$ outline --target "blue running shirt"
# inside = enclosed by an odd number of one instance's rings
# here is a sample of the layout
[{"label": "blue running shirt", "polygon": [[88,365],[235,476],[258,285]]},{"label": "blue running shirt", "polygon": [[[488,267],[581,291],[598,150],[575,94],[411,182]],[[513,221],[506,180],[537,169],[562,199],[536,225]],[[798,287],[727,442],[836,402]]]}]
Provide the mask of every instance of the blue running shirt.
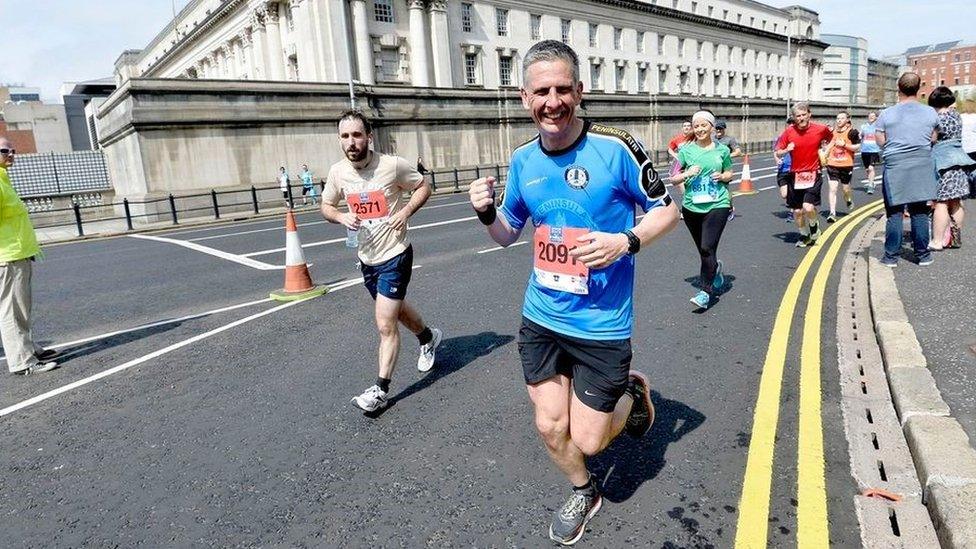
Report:
[{"label": "blue running shirt", "polygon": [[[585,122],[583,132],[574,144],[562,151],[545,151],[538,136],[513,152],[501,211],[513,229],[521,230],[530,217],[537,233],[550,235],[550,242],[563,242],[563,236],[596,231],[619,234],[636,224],[635,204],[646,211],[671,204],[671,199],[642,145],[626,132],[615,128]],[[635,268],[634,256],[625,255],[606,268],[590,271],[581,284],[568,291],[551,288],[567,281],[560,274],[550,275],[534,267],[525,294],[523,315],[538,324],[564,335],[593,340],[614,340],[630,338],[633,324],[632,302]],[[533,242],[533,260],[536,267],[546,254],[545,243]],[[575,238],[565,238],[567,246],[576,246]],[[550,262],[557,257],[550,245]],[[566,249],[562,247],[561,254],[564,261]]]}]

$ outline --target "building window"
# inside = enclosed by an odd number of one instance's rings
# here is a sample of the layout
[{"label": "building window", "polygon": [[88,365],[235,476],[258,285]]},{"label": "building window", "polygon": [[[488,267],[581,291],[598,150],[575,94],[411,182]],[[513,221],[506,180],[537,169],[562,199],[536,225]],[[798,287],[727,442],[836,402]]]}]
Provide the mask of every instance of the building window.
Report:
[{"label": "building window", "polygon": [[677,48],[679,57],[683,57],[684,55],[685,39],[683,38],[679,38],[678,40],[678,44]]},{"label": "building window", "polygon": [[658,35],[658,44],[657,51],[658,55],[664,55],[665,49],[665,37],[661,35]]},{"label": "building window", "polygon": [[754,26],[755,22],[755,17],[750,17],[749,20],[749,25],[750,27]]},{"label": "building window", "polygon": [[708,6],[707,11],[707,15],[708,17],[712,17],[713,16],[714,8],[713,6]]},{"label": "building window", "polygon": [[775,23],[773,25],[773,31],[775,34],[778,30],[778,25],[779,24]]},{"label": "building window", "polygon": [[602,89],[601,80],[601,64],[598,62],[591,62],[591,90],[598,90]]},{"label": "building window", "polygon": [[728,20],[729,10],[725,9],[723,11],[723,20]]},{"label": "building window", "polygon": [[598,24],[590,23],[588,27],[589,45],[591,47],[597,47],[598,29]]},{"label": "building window", "polygon": [[959,85],[960,81],[958,77],[955,77],[954,80],[954,85]]},{"label": "building window", "polygon": [[541,15],[531,14],[530,17],[530,23],[531,39],[535,40],[539,40],[541,36]]},{"label": "building window", "polygon": [[374,8],[374,15],[375,21],[380,22],[393,23],[394,19],[393,0],[374,0],[373,4]]},{"label": "building window", "polygon": [[693,2],[695,1],[691,2],[691,13],[696,14],[698,10],[698,2]]},{"label": "building window", "polygon": [[712,60],[715,62],[719,62],[719,45],[717,44],[713,44],[713,56]]},{"label": "building window", "polygon": [[736,20],[737,24],[741,24],[742,20],[742,15],[740,12],[738,15],[737,13]]},{"label": "building window", "polygon": [[465,53],[465,83],[468,85],[478,85],[478,55],[475,53]]},{"label": "building window", "polygon": [[473,24],[472,19],[473,6],[469,3],[461,3],[461,23],[463,32],[472,32],[473,28]]},{"label": "building window", "polygon": [[697,53],[697,59],[699,60],[703,60],[704,58],[703,49],[704,51],[704,43],[700,42],[698,42],[696,47]]},{"label": "building window", "polygon": [[567,19],[561,19],[561,36],[562,42],[568,44],[570,43],[570,39],[571,21]]},{"label": "building window", "polygon": [[508,36],[508,10],[506,9],[496,8],[496,28],[498,36]]},{"label": "building window", "polygon": [[499,78],[500,86],[512,86],[512,56],[499,56]]},{"label": "building window", "polygon": [[678,9],[679,0],[672,0],[672,8],[674,9]]},{"label": "building window", "polygon": [[[642,93],[646,91],[646,87],[647,69],[645,68],[638,68],[638,92]],[[967,78],[967,84],[968,82],[968,76]]]},{"label": "building window", "polygon": [[622,29],[614,27],[614,49],[618,50],[622,49]]},{"label": "building window", "polygon": [[719,75],[714,75],[713,82],[713,96],[717,96],[719,95],[719,91],[721,80],[721,76]]},{"label": "building window", "polygon": [[664,94],[662,93],[666,93],[667,77],[667,69],[659,69],[659,81],[658,92]]},{"label": "building window", "polygon": [[616,66],[615,69],[616,80],[615,84],[615,88],[617,92],[626,92],[625,78],[626,74],[626,67],[622,66]]},{"label": "building window", "polygon": [[762,30],[765,30],[767,25],[767,22],[764,18],[761,22],[761,26]]},{"label": "building window", "polygon": [[681,72],[679,75],[679,93],[683,94],[690,93],[689,86],[689,76],[687,72]]},{"label": "building window", "polygon": [[637,31],[637,53],[644,53],[644,48],[645,32],[643,31]]},{"label": "building window", "polygon": [[956,62],[960,61],[960,54],[954,54],[954,59],[952,59]]}]

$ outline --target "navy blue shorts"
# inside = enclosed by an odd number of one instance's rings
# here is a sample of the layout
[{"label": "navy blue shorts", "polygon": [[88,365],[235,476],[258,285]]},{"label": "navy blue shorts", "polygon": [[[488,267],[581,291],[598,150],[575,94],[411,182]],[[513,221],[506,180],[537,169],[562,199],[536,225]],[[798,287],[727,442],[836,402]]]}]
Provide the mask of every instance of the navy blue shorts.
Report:
[{"label": "navy blue shorts", "polygon": [[401,300],[405,298],[407,287],[411,279],[413,260],[412,244],[404,252],[380,264],[373,266],[362,263],[361,268],[365,287],[375,301],[377,293],[381,294],[390,299]]}]

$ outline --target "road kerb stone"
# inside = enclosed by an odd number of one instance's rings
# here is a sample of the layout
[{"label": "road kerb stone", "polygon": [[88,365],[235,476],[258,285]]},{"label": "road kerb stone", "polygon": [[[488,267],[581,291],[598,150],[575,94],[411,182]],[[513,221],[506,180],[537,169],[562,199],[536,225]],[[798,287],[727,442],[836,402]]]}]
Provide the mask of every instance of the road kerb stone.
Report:
[{"label": "road kerb stone", "polygon": [[923,490],[923,501],[927,503],[932,486],[939,485],[950,487],[976,484],[976,451],[971,447],[969,439],[959,423],[954,418],[926,415],[916,415],[908,419],[904,428],[907,440]]},{"label": "road kerb stone", "polygon": [[930,516],[942,547],[951,548],[976,548],[976,484],[970,484],[963,486],[948,486],[936,485],[931,488],[928,507]]},{"label": "road kerb stone", "polygon": [[927,367],[927,363],[913,328],[908,322],[900,321],[880,321],[875,319],[875,327],[885,364],[886,369],[905,367]]},{"label": "road kerb stone", "polygon": [[[863,496],[855,496],[855,510],[861,523],[867,526],[862,532],[862,546],[867,549],[890,549],[897,548],[914,549],[939,547],[939,541],[925,506],[916,499],[910,499],[894,502]],[[870,532],[870,536],[864,535],[864,532]]]},{"label": "road kerb stone", "polygon": [[896,287],[893,273],[890,268],[881,264],[873,254],[868,260],[869,264],[869,288],[872,311],[876,320],[895,321],[901,321],[908,322],[908,318]]},{"label": "road kerb stone", "polygon": [[888,378],[892,400],[902,425],[906,423],[908,419],[916,415],[949,416],[951,412],[948,406],[942,398],[931,373],[927,368],[905,367],[888,368]]}]

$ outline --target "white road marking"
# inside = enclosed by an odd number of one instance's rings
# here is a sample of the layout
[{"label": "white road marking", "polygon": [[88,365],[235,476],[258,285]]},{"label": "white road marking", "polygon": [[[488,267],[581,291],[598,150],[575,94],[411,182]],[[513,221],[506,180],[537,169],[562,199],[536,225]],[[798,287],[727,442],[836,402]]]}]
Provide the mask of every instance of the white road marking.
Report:
[{"label": "white road marking", "polygon": [[[53,349],[72,347],[86,343],[133,332],[185,321],[248,307],[259,304],[270,302],[270,298],[247,302],[203,312],[166,320],[139,325],[132,328],[124,329],[57,344],[48,347]],[[5,361],[7,357],[3,356],[0,360]]]},{"label": "white road marking", "polygon": [[[478,251],[477,254],[482,254],[489,253],[506,249],[506,247],[501,246],[495,247]],[[522,245],[527,244],[527,241],[517,241],[507,247],[509,248]]]},{"label": "white road marking", "polygon": [[[0,410],[0,417],[2,417],[98,380],[123,371],[210,337],[268,315],[315,298],[288,302],[238,320],[171,345],[90,376],[28,399]],[[342,281],[329,286],[329,293],[357,285],[363,282],[362,278]],[[218,310],[223,311],[230,310],[269,301],[269,299],[245,303]],[[419,269],[423,265],[415,265],[412,269]],[[69,343],[60,346],[73,344]]]},{"label": "white road marking", "polygon": [[[470,221],[476,219],[478,216],[470,216],[468,217],[460,218],[443,221],[424,224],[408,227],[408,230],[415,230],[452,224]],[[343,242],[347,239],[344,237],[304,244],[300,247],[304,248],[302,249]],[[285,248],[276,248],[243,254],[239,257],[245,258],[282,252],[286,250]]]},{"label": "white road marking", "polygon": [[123,371],[187,346],[249,322],[303,302],[305,300],[299,300],[282,304],[262,312],[251,315],[220,327],[168,346],[148,354],[82,379],[23,401],[0,410],[0,418],[72,390],[89,384],[98,380]]},{"label": "white road marking", "polygon": [[128,236],[132,238],[149,240],[173,244],[220,258],[249,267],[260,270],[283,270],[285,266],[277,266],[250,259],[248,257],[230,253],[187,241],[145,234],[133,234]]}]

